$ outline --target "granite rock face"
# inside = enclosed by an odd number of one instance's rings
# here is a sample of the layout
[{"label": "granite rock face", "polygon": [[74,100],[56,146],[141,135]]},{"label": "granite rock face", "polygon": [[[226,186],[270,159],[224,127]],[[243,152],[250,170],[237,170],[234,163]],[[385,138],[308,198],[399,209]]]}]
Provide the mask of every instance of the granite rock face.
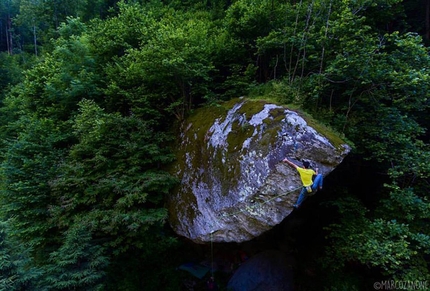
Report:
[{"label": "granite rock face", "polygon": [[301,182],[297,171],[281,161],[286,157],[300,165],[302,160],[308,160],[314,168],[318,167],[324,175],[329,174],[343,159],[351,148],[337,136],[310,120],[302,117],[297,113],[284,107],[262,101],[255,101],[243,99],[237,99],[216,107],[198,109],[184,124],[177,152],[177,159],[173,172],[181,181],[178,187],[168,198],[169,221],[173,229],[179,234],[199,243],[211,241],[218,242],[241,242],[253,239],[278,224],[291,213],[301,187]]}]

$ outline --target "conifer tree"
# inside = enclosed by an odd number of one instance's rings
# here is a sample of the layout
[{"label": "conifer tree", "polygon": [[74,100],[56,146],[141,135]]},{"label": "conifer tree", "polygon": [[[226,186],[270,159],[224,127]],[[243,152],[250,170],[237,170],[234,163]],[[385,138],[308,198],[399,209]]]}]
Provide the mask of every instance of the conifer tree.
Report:
[{"label": "conifer tree", "polygon": [[156,133],[150,129],[147,122],[134,117],[123,117],[118,114],[107,113],[92,101],[84,99],[80,104],[80,113],[74,120],[74,132],[79,142],[72,147],[68,157],[62,165],[58,177],[50,183],[58,202],[51,209],[51,213],[57,223],[58,227],[66,229],[73,228],[76,220],[87,225],[90,231],[97,234],[96,238],[102,238],[106,244],[116,248],[118,252],[128,249],[131,245],[136,246],[140,245],[138,238],[154,225],[162,225],[167,217],[166,209],[162,207],[163,197],[176,184],[176,179],[159,167],[172,160],[172,155],[160,145],[168,140],[164,132]]},{"label": "conifer tree", "polygon": [[46,290],[103,290],[103,283],[105,279],[105,270],[108,265],[109,260],[105,253],[105,249],[99,244],[92,239],[91,233],[84,224],[77,222],[64,233],[64,241],[59,249],[50,254],[49,264],[44,267],[45,277],[43,285]]},{"label": "conifer tree", "polygon": [[27,290],[31,289],[36,290],[35,284],[37,283],[42,273],[41,269],[33,266],[31,262],[32,260],[30,249],[11,236],[10,232],[14,230],[10,228],[7,221],[2,221],[0,224],[0,291],[10,291]]},{"label": "conifer tree", "polygon": [[13,260],[12,247],[8,240],[6,231],[5,226],[6,222],[0,222],[0,290],[18,290],[15,288],[17,277],[17,267]]}]

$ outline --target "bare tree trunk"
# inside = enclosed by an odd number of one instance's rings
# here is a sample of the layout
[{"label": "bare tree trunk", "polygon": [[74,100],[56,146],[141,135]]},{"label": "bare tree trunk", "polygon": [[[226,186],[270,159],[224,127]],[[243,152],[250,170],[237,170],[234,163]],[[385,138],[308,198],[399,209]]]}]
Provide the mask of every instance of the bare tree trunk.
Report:
[{"label": "bare tree trunk", "polygon": [[2,31],[2,38],[3,36],[3,32],[5,33],[4,38],[6,43],[6,47],[9,52],[9,44],[8,33],[8,29],[7,22],[5,26],[3,31],[3,28]]},{"label": "bare tree trunk", "polygon": [[54,21],[55,29],[58,29],[59,25],[58,14],[57,3],[58,2],[54,1]]},{"label": "bare tree trunk", "polygon": [[342,131],[343,134],[345,131],[349,116],[350,113],[353,107],[357,101],[359,99],[357,99],[354,101],[352,101],[354,92],[351,92],[350,96],[349,97],[348,103],[348,107],[347,111],[345,115],[345,119]]},{"label": "bare tree trunk", "polygon": [[[289,81],[291,84],[294,79],[294,73],[292,74],[291,72],[292,68],[294,45],[294,43],[292,43],[290,52],[289,65],[288,67]],[[298,23],[299,16],[301,5],[302,7],[302,0],[301,0],[299,4],[299,8],[296,7],[297,12],[296,17],[294,28],[293,35],[297,35],[296,34]],[[296,3],[293,4],[296,5]],[[285,57],[284,60],[285,62]]]},{"label": "bare tree trunk", "polygon": [[306,52],[305,46],[307,41],[307,36],[309,28],[310,24],[309,26],[310,21],[313,11],[314,0],[312,0],[311,4],[308,7],[308,14],[306,19],[306,23],[305,27],[303,31],[303,36],[300,45],[301,47],[298,52],[297,59],[295,66],[293,75],[295,76],[296,73],[299,67],[300,61],[300,57],[302,48],[303,48],[302,62],[302,66],[301,77],[303,77],[304,63]]},{"label": "bare tree trunk", "polygon": [[425,7],[426,15],[425,24],[426,28],[425,35],[425,39],[428,41],[430,38],[430,0],[426,0]]},{"label": "bare tree trunk", "polygon": [[329,112],[332,113],[333,111],[332,106],[332,102],[334,90],[333,88],[331,91],[329,102]]},{"label": "bare tree trunk", "polygon": [[276,72],[278,64],[279,59],[279,55],[277,53],[276,58],[276,62],[274,68],[274,75],[273,79],[276,79]]},{"label": "bare tree trunk", "polygon": [[6,34],[7,42],[7,50],[9,55],[12,55],[13,53],[13,47],[12,30],[12,24],[11,20],[10,15],[8,15],[7,20]]},{"label": "bare tree trunk", "polygon": [[4,37],[3,23],[4,22],[0,21],[0,44],[1,42],[0,46],[1,46],[3,45]]},{"label": "bare tree trunk", "polygon": [[36,58],[38,56],[37,43],[36,28],[35,24],[34,26],[33,24],[33,36],[34,46]]},{"label": "bare tree trunk", "polygon": [[[328,33],[329,21],[331,13],[332,1],[330,1],[327,17],[326,25],[325,30],[325,34],[324,36],[326,41]],[[325,46],[323,42],[323,44],[321,57],[320,68],[319,72],[321,75],[323,68],[323,64],[325,53]]]}]

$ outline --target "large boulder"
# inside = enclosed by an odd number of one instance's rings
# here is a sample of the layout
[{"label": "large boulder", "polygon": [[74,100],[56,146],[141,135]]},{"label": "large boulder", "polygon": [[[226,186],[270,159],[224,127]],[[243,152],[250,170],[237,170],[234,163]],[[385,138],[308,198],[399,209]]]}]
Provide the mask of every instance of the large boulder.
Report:
[{"label": "large boulder", "polygon": [[177,161],[172,170],[180,180],[180,184],[168,199],[169,221],[173,229],[179,234],[197,242],[243,242],[254,238],[278,224],[291,213],[301,187],[301,182],[297,171],[281,161],[287,157],[299,164],[305,159],[309,161],[325,175],[332,171],[343,159],[351,148],[337,136],[309,118],[304,118],[296,112],[281,106],[263,101],[236,99],[219,106],[208,107],[199,109],[184,122],[177,151]]}]

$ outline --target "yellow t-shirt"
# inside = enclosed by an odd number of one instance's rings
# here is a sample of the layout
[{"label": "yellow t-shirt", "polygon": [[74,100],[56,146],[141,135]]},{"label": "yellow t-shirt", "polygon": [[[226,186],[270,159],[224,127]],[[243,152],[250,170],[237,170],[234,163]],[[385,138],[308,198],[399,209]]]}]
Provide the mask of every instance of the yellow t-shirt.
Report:
[{"label": "yellow t-shirt", "polygon": [[314,170],[297,167],[297,171],[299,172],[300,176],[302,182],[304,187],[306,187],[312,185],[313,183],[312,179],[313,175],[316,175],[316,173]]}]

